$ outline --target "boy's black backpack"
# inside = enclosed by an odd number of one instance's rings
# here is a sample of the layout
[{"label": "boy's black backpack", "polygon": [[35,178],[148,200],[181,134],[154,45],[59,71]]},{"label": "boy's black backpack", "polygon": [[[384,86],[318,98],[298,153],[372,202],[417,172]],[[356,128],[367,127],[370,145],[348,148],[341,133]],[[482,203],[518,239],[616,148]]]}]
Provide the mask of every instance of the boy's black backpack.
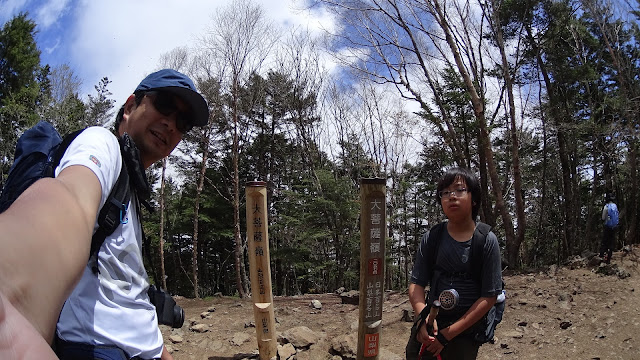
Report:
[{"label": "boy's black backpack", "polygon": [[[14,163],[10,170],[0,196],[0,213],[4,212],[25,190],[39,179],[47,177],[54,177],[55,170],[69,145],[83,130],[80,130],[70,134],[63,139],[51,124],[45,121],[41,121],[33,127],[29,129],[18,139],[15,152]],[[92,238],[90,257],[96,254],[107,236],[111,234],[119,226],[125,215],[131,195],[129,184],[129,176],[124,159],[122,169],[118,178],[98,216],[98,228]]]},{"label": "boy's black backpack", "polygon": [[[492,227],[482,222],[478,222],[472,239],[470,259],[471,259],[471,276],[479,283],[481,282],[483,262],[483,250],[487,237]],[[505,307],[506,301],[496,302],[496,303],[480,321],[482,325],[478,325],[478,330],[475,334],[475,340],[482,344],[493,340],[496,326],[501,322]],[[427,246],[426,250],[427,278],[432,279],[431,284],[434,285],[434,266],[436,262],[442,233],[446,222],[442,222],[432,227],[428,235]],[[504,290],[504,281],[501,286]]]}]

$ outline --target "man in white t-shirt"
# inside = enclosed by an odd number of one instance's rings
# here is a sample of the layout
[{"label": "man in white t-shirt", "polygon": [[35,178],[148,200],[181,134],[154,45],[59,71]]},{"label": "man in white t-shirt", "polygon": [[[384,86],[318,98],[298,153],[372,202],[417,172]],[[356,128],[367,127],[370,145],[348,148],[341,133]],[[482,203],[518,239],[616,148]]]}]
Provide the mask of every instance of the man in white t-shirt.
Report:
[{"label": "man in white t-shirt", "polygon": [[[0,216],[1,244],[7,250],[0,257],[0,359],[40,359],[55,358],[50,349],[42,345],[52,340],[58,314],[56,350],[61,359],[172,359],[164,347],[155,310],[147,294],[149,285],[142,258],[142,234],[138,216],[139,191],[146,191],[132,182],[132,195],[126,216],[116,230],[106,238],[95,258],[87,262],[91,236],[96,227],[97,212],[103,205],[120,173],[122,159],[118,137],[130,139],[137,149],[128,154],[140,164],[139,169],[127,168],[131,178],[141,174],[155,162],[169,155],[191,127],[207,125],[209,113],[207,104],[188,77],[174,70],[166,69],[151,74],[143,80],[121,108],[116,119],[115,136],[105,128],[96,127],[85,130],[71,143],[56,170],[56,177],[41,179],[27,189],[13,205]],[[35,248],[43,255],[33,254]]]}]

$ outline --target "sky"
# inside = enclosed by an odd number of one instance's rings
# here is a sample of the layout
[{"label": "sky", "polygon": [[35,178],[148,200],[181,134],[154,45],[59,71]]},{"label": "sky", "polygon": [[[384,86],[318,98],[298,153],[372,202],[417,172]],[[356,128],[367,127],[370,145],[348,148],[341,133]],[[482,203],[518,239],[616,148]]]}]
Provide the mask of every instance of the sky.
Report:
[{"label": "sky", "polygon": [[[121,105],[145,76],[158,68],[161,55],[178,47],[195,45],[197,37],[213,26],[212,17],[219,8],[229,4],[233,0],[0,0],[0,26],[21,12],[28,12],[29,16],[37,25],[36,41],[41,52],[41,63],[53,67],[67,63],[82,82],[82,97],[95,92],[94,88],[105,75],[112,81],[109,87],[117,106]],[[313,32],[320,32],[322,27],[330,26],[331,19],[325,14],[302,10],[304,0],[253,0],[262,6],[268,19],[284,27],[304,27]]]}]

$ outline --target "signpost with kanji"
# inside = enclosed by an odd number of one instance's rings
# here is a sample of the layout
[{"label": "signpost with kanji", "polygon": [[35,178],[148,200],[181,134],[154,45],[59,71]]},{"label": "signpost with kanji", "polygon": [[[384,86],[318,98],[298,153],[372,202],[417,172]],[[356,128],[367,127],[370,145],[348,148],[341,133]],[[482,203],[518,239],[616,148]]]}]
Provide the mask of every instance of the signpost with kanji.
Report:
[{"label": "signpost with kanji", "polygon": [[360,220],[361,236],[360,271],[360,290],[359,313],[358,344],[357,359],[378,359],[379,351],[384,286],[386,223],[386,192],[385,179],[362,179],[360,191],[361,216]]},{"label": "signpost with kanji", "polygon": [[254,314],[257,336],[259,355],[261,360],[271,359],[277,356],[277,341],[275,331],[275,321],[271,280],[267,219],[267,207],[266,182],[255,181],[246,183],[246,211],[248,254],[249,259],[252,300],[254,304]]}]

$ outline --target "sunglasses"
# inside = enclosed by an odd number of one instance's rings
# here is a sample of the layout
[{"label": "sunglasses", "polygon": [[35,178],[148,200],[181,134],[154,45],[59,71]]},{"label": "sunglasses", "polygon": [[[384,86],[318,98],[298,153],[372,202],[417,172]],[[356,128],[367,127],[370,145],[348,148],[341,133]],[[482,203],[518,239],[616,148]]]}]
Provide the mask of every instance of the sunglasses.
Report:
[{"label": "sunglasses", "polygon": [[150,98],[155,109],[161,114],[168,117],[175,113],[176,123],[176,127],[183,135],[193,128],[191,112],[185,112],[180,110],[175,101],[175,95],[168,92],[158,91],[150,91],[145,93],[145,96]]}]

